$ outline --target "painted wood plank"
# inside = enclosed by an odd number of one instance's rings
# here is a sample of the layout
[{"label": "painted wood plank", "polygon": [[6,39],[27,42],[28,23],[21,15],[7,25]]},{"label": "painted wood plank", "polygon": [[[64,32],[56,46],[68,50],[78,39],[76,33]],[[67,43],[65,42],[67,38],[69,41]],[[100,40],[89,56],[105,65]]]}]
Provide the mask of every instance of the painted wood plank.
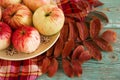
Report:
[{"label": "painted wood plank", "polygon": [[112,27],[120,28],[120,1],[118,0],[99,0],[101,1],[105,4],[104,5],[96,9],[98,10],[105,13],[108,17],[109,19],[109,24],[106,26],[104,27],[109,27],[107,28]]}]

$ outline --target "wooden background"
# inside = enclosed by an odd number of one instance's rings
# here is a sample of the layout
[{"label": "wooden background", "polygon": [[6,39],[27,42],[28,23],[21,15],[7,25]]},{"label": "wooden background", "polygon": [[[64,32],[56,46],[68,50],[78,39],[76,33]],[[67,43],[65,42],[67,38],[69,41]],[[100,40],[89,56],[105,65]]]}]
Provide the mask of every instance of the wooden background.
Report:
[{"label": "wooden background", "polygon": [[91,60],[86,63],[85,63],[82,65],[83,69],[83,73],[81,77],[78,77],[70,78],[65,75],[62,69],[59,69],[57,73],[54,77],[50,78],[45,75],[40,76],[37,80],[120,80],[120,0],[99,0],[101,1],[105,4],[104,5],[96,9],[103,12],[109,17],[109,24],[105,26],[105,29],[103,30],[107,29],[111,29],[117,32],[117,41],[114,45],[113,43],[114,49],[114,51],[110,53],[103,52],[103,57],[102,61],[98,61],[100,62],[93,60]]}]

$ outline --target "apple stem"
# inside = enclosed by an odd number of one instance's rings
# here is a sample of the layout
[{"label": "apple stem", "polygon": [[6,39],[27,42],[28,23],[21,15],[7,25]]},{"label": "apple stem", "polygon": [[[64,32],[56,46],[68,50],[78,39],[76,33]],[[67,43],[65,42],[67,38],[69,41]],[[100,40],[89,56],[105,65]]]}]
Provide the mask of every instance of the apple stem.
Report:
[{"label": "apple stem", "polygon": [[11,14],[11,18],[12,17],[17,13],[15,12]]},{"label": "apple stem", "polygon": [[50,12],[45,14],[46,17],[51,16],[49,15],[53,12]]}]

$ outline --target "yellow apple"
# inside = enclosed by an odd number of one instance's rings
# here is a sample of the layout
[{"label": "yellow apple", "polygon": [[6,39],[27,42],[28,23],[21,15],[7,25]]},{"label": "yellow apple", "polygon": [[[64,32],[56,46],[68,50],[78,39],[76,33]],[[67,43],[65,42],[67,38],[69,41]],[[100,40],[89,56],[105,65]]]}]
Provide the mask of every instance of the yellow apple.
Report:
[{"label": "yellow apple", "polygon": [[53,35],[60,31],[64,24],[65,19],[63,11],[55,5],[48,4],[50,5],[45,5],[39,8],[34,12],[33,17],[33,24],[36,28],[36,30],[37,28],[39,32],[44,35],[49,36]]}]

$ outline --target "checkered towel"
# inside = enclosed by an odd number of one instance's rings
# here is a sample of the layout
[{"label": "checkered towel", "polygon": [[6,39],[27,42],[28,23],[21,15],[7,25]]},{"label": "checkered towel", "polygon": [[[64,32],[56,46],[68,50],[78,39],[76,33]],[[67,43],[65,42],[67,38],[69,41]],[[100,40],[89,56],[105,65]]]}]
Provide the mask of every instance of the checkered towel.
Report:
[{"label": "checkered towel", "polygon": [[[21,61],[14,61],[0,60],[0,80],[34,80],[39,76],[42,74],[41,71],[41,65],[40,56],[30,59]],[[56,0],[56,1],[58,5],[64,12],[64,14],[67,14],[79,12],[79,9],[75,6],[74,1],[79,1],[77,0]],[[97,5],[95,5],[95,3],[99,0],[82,0],[85,1],[89,1],[90,4],[93,4],[96,6],[101,5],[97,3]]]},{"label": "checkered towel", "polygon": [[14,61],[0,60],[0,80],[34,80],[39,76],[41,75],[41,66],[40,68],[41,65],[39,60],[39,56],[37,57],[32,59],[21,61]]}]

